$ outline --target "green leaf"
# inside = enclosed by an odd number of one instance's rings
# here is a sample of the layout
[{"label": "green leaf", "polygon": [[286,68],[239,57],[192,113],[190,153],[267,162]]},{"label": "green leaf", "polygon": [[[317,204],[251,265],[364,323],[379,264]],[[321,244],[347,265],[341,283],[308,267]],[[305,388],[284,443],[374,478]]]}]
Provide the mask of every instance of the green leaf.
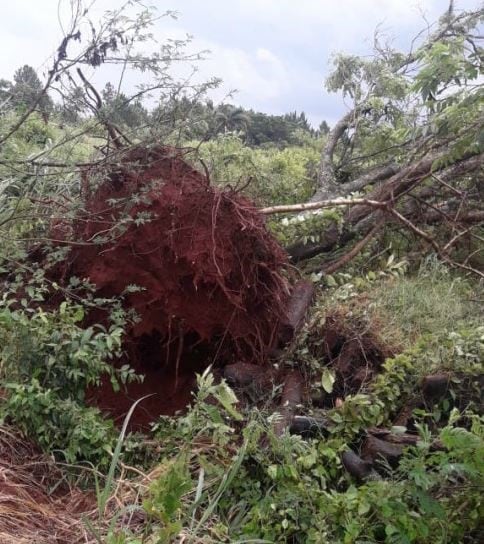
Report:
[{"label": "green leaf", "polygon": [[371,505],[370,503],[365,501],[366,502],[360,502],[358,506],[358,515],[361,516],[362,516],[370,511]]},{"label": "green leaf", "polygon": [[406,433],[407,432],[407,428],[404,426],[392,426],[391,428],[391,432],[395,434],[401,435]]},{"label": "green leaf", "polygon": [[221,383],[214,392],[214,395],[231,417],[237,421],[241,421],[244,417],[236,410],[235,406],[238,400],[235,394],[230,387],[226,383]]},{"label": "green leaf", "polygon": [[325,369],[322,375],[321,382],[323,389],[329,394],[331,394],[333,390],[334,383],[336,378],[334,373],[327,369]]}]

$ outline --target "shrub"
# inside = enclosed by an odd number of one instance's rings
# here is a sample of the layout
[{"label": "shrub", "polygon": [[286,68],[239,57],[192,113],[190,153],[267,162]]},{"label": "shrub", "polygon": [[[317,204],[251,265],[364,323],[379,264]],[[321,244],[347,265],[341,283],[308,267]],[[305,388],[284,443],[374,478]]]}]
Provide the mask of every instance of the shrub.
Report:
[{"label": "shrub", "polygon": [[0,304],[0,368],[5,396],[0,406],[1,418],[11,420],[27,435],[37,441],[43,449],[59,453],[69,462],[85,460],[101,465],[109,461],[106,452],[111,450],[116,436],[112,421],[104,419],[97,409],[86,406],[84,402],[87,387],[98,385],[103,376],[108,377],[116,389],[120,383],[133,378],[133,371],[127,367],[117,369],[108,361],[121,353],[121,342],[123,331],[121,324],[114,324],[107,330],[100,326],[81,327],[84,311],[82,305],[64,301],[56,310],[44,310],[25,298],[21,299],[19,307],[5,295]]},{"label": "shrub", "polygon": [[[188,541],[218,542],[337,543],[375,542],[431,544],[462,541],[465,535],[471,543],[479,541],[477,533],[484,506],[479,492],[483,484],[484,420],[473,413],[471,405],[462,412],[450,404],[443,408],[447,416],[415,410],[414,419],[421,436],[417,446],[406,449],[398,469],[387,468],[358,487],[345,472],[340,461],[341,452],[357,444],[364,431],[372,425],[389,424],[392,414],[415,388],[420,376],[435,370],[452,368],[455,373],[465,371],[470,376],[481,374],[484,349],[484,329],[477,327],[457,333],[443,333],[440,338],[422,340],[419,344],[385,363],[383,372],[366,393],[346,398],[342,408],[326,412],[331,422],[330,435],[305,441],[296,436],[274,437],[266,415],[253,409],[244,414],[244,428],[240,427],[240,411],[234,412],[234,398],[226,384],[215,385],[210,375],[200,377],[200,392],[188,414],[176,420],[162,419],[156,430],[162,441],[162,461],[145,503],[152,524],[150,530],[160,544],[170,542],[174,535],[184,535]],[[437,439],[446,447],[441,451],[433,451],[430,444]],[[457,380],[450,389],[461,387]]]}]

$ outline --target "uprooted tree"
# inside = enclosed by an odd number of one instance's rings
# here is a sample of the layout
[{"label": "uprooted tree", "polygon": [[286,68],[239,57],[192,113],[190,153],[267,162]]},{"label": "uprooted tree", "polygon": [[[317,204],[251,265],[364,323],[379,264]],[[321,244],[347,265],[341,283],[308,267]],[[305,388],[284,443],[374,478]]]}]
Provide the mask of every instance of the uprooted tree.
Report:
[{"label": "uprooted tree", "polygon": [[[331,130],[323,122],[318,133],[310,129],[303,113],[269,117],[223,104],[216,107],[203,94],[217,82],[196,85],[170,76],[172,63],[198,60],[177,41],[168,41],[159,50],[143,54],[138,49],[148,47],[154,15],[136,0],[94,22],[79,0],[71,0],[72,20],[42,82],[28,66],[16,74],[16,86],[0,80],[0,419],[1,485],[0,534],[10,542],[200,542],[354,542],[481,542],[482,401],[484,337],[479,312],[483,285],[464,276],[482,276],[483,224],[483,144],[481,12],[455,14],[452,7],[406,56],[375,40],[375,59],[338,56],[327,88],[342,91],[354,106]],[[110,63],[120,67],[121,81],[100,91],[98,75]],[[152,80],[133,90],[122,81],[130,69],[152,74]],[[453,275],[435,259],[422,260],[427,249],[460,271]],[[84,478],[96,482],[96,493],[70,487]],[[34,440],[50,457],[41,457],[24,439]],[[293,261],[312,260],[293,267],[279,242],[286,244]],[[326,278],[301,279],[309,271],[326,272]],[[377,261],[389,253],[387,243],[394,244],[385,270]],[[129,427],[149,433],[125,435]],[[330,275],[354,259],[342,274]],[[143,473],[154,462],[157,469]]]},{"label": "uprooted tree", "polygon": [[415,39],[411,52],[403,53],[387,44],[375,33],[374,55],[371,59],[341,54],[334,58],[334,70],[326,82],[329,91],[341,91],[346,99],[352,101],[352,107],[331,129],[321,155],[316,192],[308,204],[269,207],[262,210],[265,214],[297,212],[349,206],[342,219],[344,223],[320,230],[317,242],[293,244],[288,251],[295,262],[333,251],[338,246],[347,248],[339,260],[325,265],[324,270],[333,272],[354,257],[383,228],[402,229],[423,240],[429,249],[451,264],[482,276],[482,237],[484,181],[482,153],[484,146],[484,125],[482,76],[484,57],[481,34],[483,11],[454,13],[452,3],[435,28],[431,27]]},{"label": "uprooted tree", "polygon": [[[120,368],[125,362],[146,378],[145,390],[128,390],[126,412],[133,396],[162,391],[146,423],[161,413],[185,407],[191,393],[194,372],[215,364],[247,359],[258,364],[266,363],[271,350],[278,348],[279,325],[285,315],[293,277],[287,266],[287,255],[267,228],[255,205],[235,189],[214,187],[203,165],[197,170],[187,160],[187,151],[175,145],[190,117],[162,122],[159,106],[154,116],[139,116],[136,125],[126,126],[127,105],[136,106],[139,113],[143,96],[156,95],[162,107],[180,96],[199,97],[217,82],[192,86],[173,80],[168,69],[173,62],[196,60],[200,55],[186,55],[183,50],[184,42],[169,42],[159,53],[143,56],[132,53],[137,44],[144,41],[155,16],[145,10],[129,20],[123,11],[109,12],[98,27],[93,24],[86,38],[81,30],[89,13],[73,11],[71,27],[58,49],[44,85],[21,110],[5,109],[2,126],[0,167],[7,173],[22,171],[18,185],[6,183],[3,194],[5,210],[1,223],[7,236],[15,237],[24,212],[28,217],[20,234],[21,245],[4,248],[8,286],[16,295],[26,289],[16,274],[21,267],[27,285],[38,279],[49,284],[48,292],[36,301],[44,308],[58,306],[65,300],[86,300],[91,289],[97,298],[89,304],[83,324],[109,327],[112,322],[112,307],[101,302],[122,299],[123,309],[131,314],[124,327],[124,355],[114,363]],[[78,130],[65,130],[54,143],[46,138],[44,149],[24,157],[11,142],[35,121],[35,131],[43,131],[36,116],[43,97],[55,89],[68,103],[77,99],[76,113],[85,117]],[[84,72],[112,63],[151,72],[154,80],[129,96],[110,86],[101,94]],[[73,145],[82,146],[84,133],[100,143],[93,158],[73,161]],[[167,395],[181,389],[183,394],[179,403],[164,404]],[[96,402],[101,406],[111,388],[109,380]],[[120,411],[118,397],[113,410]]]},{"label": "uprooted tree", "polygon": [[[208,352],[216,360],[224,349],[235,358],[262,361],[278,346],[278,323],[287,308],[291,283],[283,252],[265,227],[262,215],[332,209],[332,219],[314,227],[310,244],[296,241],[287,251],[295,262],[326,253],[330,259],[318,267],[328,274],[346,264],[380,233],[396,230],[417,238],[446,262],[482,277],[483,176],[482,171],[483,125],[482,96],[483,53],[478,29],[483,20],[483,12],[446,13],[409,54],[401,54],[375,37],[375,57],[370,60],[343,54],[335,58],[335,69],[328,81],[328,90],[341,90],[354,106],[328,133],[318,172],[317,189],[310,202],[258,209],[231,187],[223,191],[209,185],[210,171],[203,161],[195,171],[180,147],[185,129],[200,112],[197,106],[216,81],[198,85],[172,78],[170,68],[173,63],[198,61],[200,55],[186,54],[184,41],[169,41],[158,51],[142,55],[136,49],[147,41],[154,16],[148,9],[131,16],[122,9],[108,13],[98,26],[94,24],[78,2],[65,36],[56,53],[44,84],[20,110],[12,110],[8,99],[3,104],[0,138],[0,172],[3,177],[1,226],[9,243],[2,248],[4,259],[18,271],[21,262],[28,275],[45,277],[68,297],[80,296],[75,282],[90,278],[101,298],[121,296],[142,315],[128,330],[133,362],[141,358],[170,363],[177,379],[182,351],[198,348],[205,342],[213,342]],[[109,85],[101,94],[86,74],[110,64],[120,64],[122,74],[131,69],[150,73],[152,79],[131,93]],[[38,117],[44,98],[54,91],[78,117],[78,123],[53,133]],[[18,144],[27,137],[40,142],[35,152]],[[152,113],[141,108],[147,97],[157,105]],[[182,118],[175,117],[173,105],[185,104]],[[92,321],[103,322],[96,307],[90,309]],[[309,306],[308,288],[300,297]],[[133,126],[126,126],[126,119],[135,119]],[[312,214],[300,214],[303,221]]]}]

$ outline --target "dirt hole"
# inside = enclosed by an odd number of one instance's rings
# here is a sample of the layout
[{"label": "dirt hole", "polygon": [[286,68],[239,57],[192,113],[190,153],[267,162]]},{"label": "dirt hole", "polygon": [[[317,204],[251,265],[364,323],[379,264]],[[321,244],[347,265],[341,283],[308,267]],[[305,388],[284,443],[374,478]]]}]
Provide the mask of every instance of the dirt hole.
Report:
[{"label": "dirt hole", "polygon": [[322,360],[324,366],[331,369],[335,374],[335,381],[331,395],[320,390],[314,397],[314,403],[323,408],[332,408],[338,399],[343,400],[346,396],[356,394],[367,386],[381,370],[382,365],[387,358],[395,355],[396,349],[383,341],[378,332],[380,328],[377,321],[365,319],[345,312],[336,311],[327,315],[323,329],[319,331],[321,338],[318,342],[317,354]]}]

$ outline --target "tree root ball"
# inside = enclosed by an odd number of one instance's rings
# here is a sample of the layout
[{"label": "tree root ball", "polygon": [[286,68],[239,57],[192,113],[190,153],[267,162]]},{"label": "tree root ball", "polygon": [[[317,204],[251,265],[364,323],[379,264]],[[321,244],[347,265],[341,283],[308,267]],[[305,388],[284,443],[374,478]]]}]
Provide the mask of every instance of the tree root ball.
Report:
[{"label": "tree root ball", "polygon": [[[134,309],[140,318],[127,332],[126,344],[133,367],[143,370],[146,365],[176,367],[177,372],[193,364],[193,351],[203,349],[208,362],[242,360],[262,365],[275,344],[279,322],[284,315],[290,292],[286,254],[266,228],[262,217],[251,202],[232,189],[221,189],[210,185],[208,177],[192,167],[184,158],[183,150],[162,146],[135,148],[125,152],[116,165],[92,168],[84,172],[85,210],[71,223],[57,224],[52,230],[66,242],[75,241],[58,277],[88,278],[95,286],[97,295],[103,297],[125,295],[125,307]],[[89,319],[102,321],[102,317],[94,312]]]}]

